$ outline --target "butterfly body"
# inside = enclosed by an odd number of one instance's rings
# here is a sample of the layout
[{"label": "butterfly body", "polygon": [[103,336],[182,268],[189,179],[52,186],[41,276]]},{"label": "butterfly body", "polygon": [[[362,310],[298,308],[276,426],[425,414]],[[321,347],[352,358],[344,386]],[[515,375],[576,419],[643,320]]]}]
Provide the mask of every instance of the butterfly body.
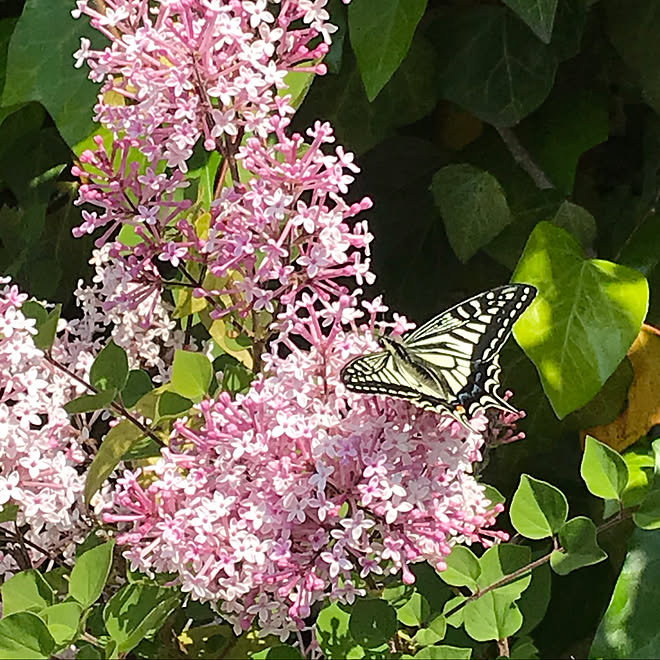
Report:
[{"label": "butterfly body", "polygon": [[513,284],[496,288],[473,297],[447,310],[401,338],[383,337],[380,341],[383,350],[353,359],[342,369],[341,378],[348,389],[361,393],[384,394],[409,400],[419,407],[447,413],[469,428],[467,420],[480,409],[495,407],[515,412],[514,408],[498,395],[500,368],[497,355],[510,334],[515,323],[536,296],[536,287],[520,284]]}]

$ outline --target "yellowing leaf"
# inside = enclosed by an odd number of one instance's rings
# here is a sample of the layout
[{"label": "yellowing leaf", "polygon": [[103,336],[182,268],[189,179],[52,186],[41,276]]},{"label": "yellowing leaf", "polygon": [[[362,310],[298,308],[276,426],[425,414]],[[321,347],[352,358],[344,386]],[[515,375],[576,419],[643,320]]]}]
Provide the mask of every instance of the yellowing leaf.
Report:
[{"label": "yellowing leaf", "polygon": [[660,358],[660,330],[645,323],[628,353],[634,372],[634,378],[628,394],[628,406],[614,421],[609,424],[594,427],[583,431],[583,436],[590,435],[620,452],[633,444],[656,424],[660,424]]}]

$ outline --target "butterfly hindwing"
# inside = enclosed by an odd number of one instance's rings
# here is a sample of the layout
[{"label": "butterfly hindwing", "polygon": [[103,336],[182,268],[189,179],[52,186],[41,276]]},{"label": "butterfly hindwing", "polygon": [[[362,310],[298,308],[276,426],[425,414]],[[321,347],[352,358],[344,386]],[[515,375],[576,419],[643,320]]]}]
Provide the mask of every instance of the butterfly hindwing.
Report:
[{"label": "butterfly hindwing", "polygon": [[530,285],[513,284],[496,288],[473,297],[447,310],[400,339],[383,338],[382,343],[385,350],[359,357],[348,363],[342,371],[341,378],[349,390],[367,393],[379,393],[406,399],[424,408],[448,412],[466,425],[465,417],[470,417],[480,409],[493,406],[512,411],[516,410],[498,395],[500,365],[498,361],[499,351],[509,336],[515,323],[536,296],[536,289]]}]

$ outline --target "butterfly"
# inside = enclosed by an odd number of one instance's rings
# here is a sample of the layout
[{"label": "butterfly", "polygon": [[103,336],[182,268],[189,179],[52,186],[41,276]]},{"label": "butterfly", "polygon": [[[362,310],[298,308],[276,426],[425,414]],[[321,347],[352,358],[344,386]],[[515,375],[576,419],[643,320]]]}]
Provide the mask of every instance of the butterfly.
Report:
[{"label": "butterfly", "polygon": [[379,339],[383,350],[358,357],[349,362],[342,368],[340,376],[347,389],[360,393],[383,394],[408,400],[422,408],[448,414],[466,427],[471,428],[468,421],[478,410],[494,407],[513,412],[518,412],[498,394],[500,368],[499,352],[511,333],[514,325],[536,296],[537,290],[534,286],[523,284],[509,284],[481,293],[446,310],[423,325],[399,338],[392,336]]}]

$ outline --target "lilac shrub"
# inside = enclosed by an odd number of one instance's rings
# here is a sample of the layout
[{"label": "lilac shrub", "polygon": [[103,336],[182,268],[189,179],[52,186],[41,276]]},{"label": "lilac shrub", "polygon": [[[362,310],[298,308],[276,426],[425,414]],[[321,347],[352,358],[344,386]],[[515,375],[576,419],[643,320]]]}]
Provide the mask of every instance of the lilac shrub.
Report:
[{"label": "lilac shrub", "polygon": [[[335,144],[331,125],[318,121],[303,134],[288,131],[294,109],[285,78],[291,70],[320,74],[333,30],[323,0],[160,0],[106,0],[104,13],[79,0],[73,16],[87,15],[110,44],[96,52],[84,38],[76,62],[90,65],[90,77],[103,85],[94,111],[113,139],[95,138],[95,149],[84,152],[73,172],[82,179],[78,203],[86,205],[76,236],[102,229],[92,261],[97,269],[93,284],[76,290],[82,318],[64,322],[52,356],[83,382],[93,360],[109,335],[126,351],[130,368],[145,368],[155,382],[166,382],[175,348],[198,348],[176,321],[182,290],[208,314],[208,323],[220,320],[251,338],[257,375],[245,394],[207,396],[174,424],[157,461],[132,471],[124,466],[95,499],[133,567],[149,574],[167,572],[195,599],[214,602],[240,632],[256,624],[261,633],[287,634],[302,627],[314,604],[327,599],[348,603],[388,576],[399,573],[406,584],[415,581],[410,565],[425,559],[439,571],[455,543],[492,545],[507,535],[491,529],[502,506],[489,501],[471,471],[489,435],[487,416],[478,414],[468,429],[446,415],[421,410],[402,400],[349,393],[339,377],[342,366],[353,357],[375,350],[380,332],[402,333],[413,326],[395,313],[392,324],[377,320],[387,308],[379,300],[366,301],[359,286],[374,283],[369,250],[373,237],[361,214],[372,206],[368,198],[350,204],[344,199],[358,170],[351,155]],[[78,394],[68,377],[47,372],[60,389],[49,400],[59,442],[42,444],[14,406],[0,411],[25,433],[24,455],[1,454],[0,478],[24,489],[26,470],[37,495],[55,478],[29,462],[37,449],[66,467],[84,459],[61,404]],[[209,204],[189,195],[189,159],[201,149],[221,155]],[[70,508],[78,501],[84,480],[76,473],[54,493]],[[18,341],[11,322],[5,322],[1,341]],[[496,430],[502,441],[514,438],[507,421]],[[29,344],[30,324],[20,320],[20,340]],[[45,518],[42,525],[63,525],[66,517]],[[8,292],[17,318],[20,295]],[[21,514],[37,533],[41,521]],[[28,502],[12,494],[11,500],[22,507]],[[26,393],[35,391],[34,382],[25,380]],[[4,397],[16,398],[4,384]]]}]

